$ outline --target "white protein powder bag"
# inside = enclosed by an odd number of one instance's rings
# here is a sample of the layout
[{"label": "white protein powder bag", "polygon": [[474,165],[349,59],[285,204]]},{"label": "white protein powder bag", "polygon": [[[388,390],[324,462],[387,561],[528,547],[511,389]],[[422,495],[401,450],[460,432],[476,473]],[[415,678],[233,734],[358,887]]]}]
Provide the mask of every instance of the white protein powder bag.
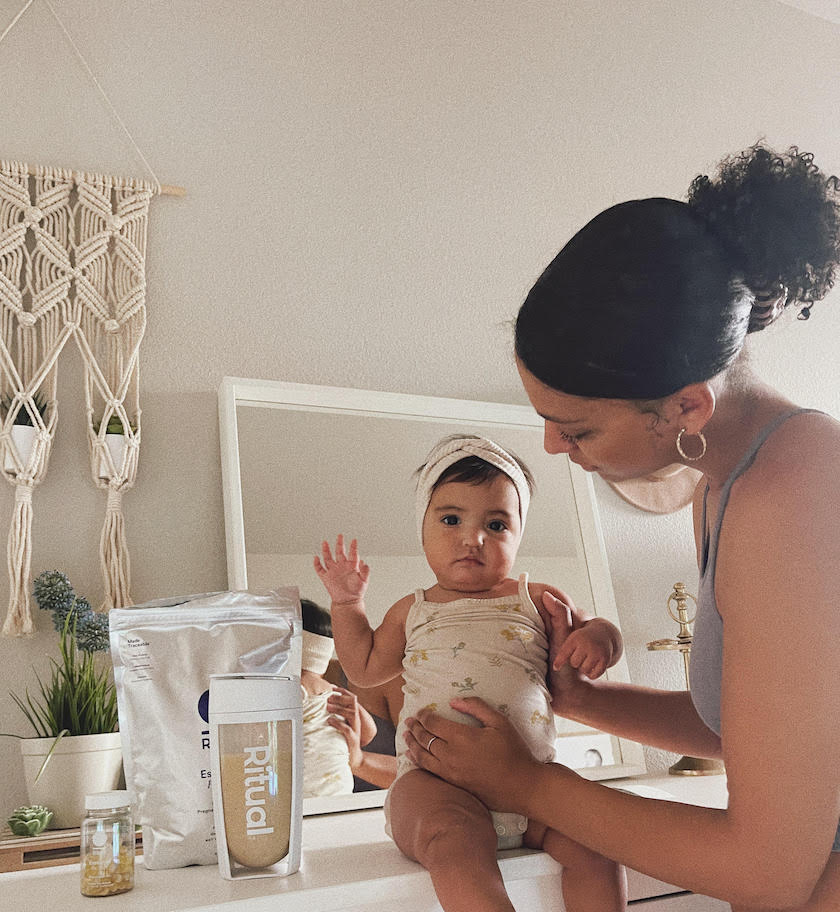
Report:
[{"label": "white protein powder bag", "polygon": [[142,826],[144,862],[149,869],[175,868],[193,864],[216,864],[217,858],[210,777],[211,763],[208,705],[210,675],[243,672],[300,676],[301,620],[298,590],[292,587],[275,590],[222,592],[161,600],[109,612],[110,644],[114,668],[126,785],[133,797],[136,822]]}]

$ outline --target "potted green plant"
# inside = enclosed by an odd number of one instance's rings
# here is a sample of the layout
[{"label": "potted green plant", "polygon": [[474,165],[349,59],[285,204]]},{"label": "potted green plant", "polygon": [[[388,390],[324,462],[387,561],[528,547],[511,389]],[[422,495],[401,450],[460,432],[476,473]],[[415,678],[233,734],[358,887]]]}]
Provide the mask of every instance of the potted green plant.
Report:
[{"label": "potted green plant", "polygon": [[[105,439],[113,464],[114,471],[117,475],[122,471],[124,459],[126,442],[126,434],[122,420],[118,414],[114,413],[109,418],[106,426]],[[99,478],[107,479],[111,477],[110,471],[104,456],[100,453],[99,462]],[[101,421],[94,423],[93,428],[95,434],[99,433],[101,426]],[[132,433],[136,431],[136,424],[128,422]]]},{"label": "potted green plant", "polygon": [[[38,432],[29,409],[22,403],[14,416],[11,431],[11,444],[16,451],[22,468],[28,465]],[[39,393],[34,396],[31,404],[44,421],[49,402]],[[14,406],[14,397],[10,394],[5,394],[0,402],[0,410],[4,421]],[[17,472],[18,466],[15,461],[14,455],[7,446],[4,456],[4,467],[6,471]]]},{"label": "potted green plant", "polygon": [[110,666],[100,664],[96,654],[108,650],[108,616],[93,611],[87,600],[76,595],[66,575],[55,570],[41,573],[34,582],[33,593],[39,608],[50,612],[59,635],[59,660],[52,659],[48,678],[36,675],[37,693],[10,694],[33,729],[34,737],[19,737],[29,803],[49,807],[53,812],[52,827],[76,827],[84,812],[84,796],[88,793],[113,790],[118,786],[122,758],[118,722],[116,692]]}]

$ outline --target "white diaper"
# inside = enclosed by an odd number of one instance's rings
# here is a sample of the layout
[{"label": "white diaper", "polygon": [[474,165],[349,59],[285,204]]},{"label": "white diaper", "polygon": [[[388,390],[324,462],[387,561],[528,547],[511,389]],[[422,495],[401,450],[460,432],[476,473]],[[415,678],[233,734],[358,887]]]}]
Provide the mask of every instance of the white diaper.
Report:
[{"label": "white diaper", "polygon": [[523,837],[528,825],[527,818],[518,814],[507,812],[496,812],[491,812],[492,820],[497,837],[497,850],[502,850],[520,848],[523,843]]}]

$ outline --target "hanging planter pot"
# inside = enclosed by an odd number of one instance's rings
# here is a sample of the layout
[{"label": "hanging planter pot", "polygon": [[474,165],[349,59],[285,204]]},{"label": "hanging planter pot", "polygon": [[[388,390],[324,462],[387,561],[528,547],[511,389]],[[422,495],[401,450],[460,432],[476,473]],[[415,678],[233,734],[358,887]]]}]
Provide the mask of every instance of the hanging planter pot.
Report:
[{"label": "hanging planter pot", "polygon": [[[117,789],[122,770],[122,755],[119,731],[101,734],[66,736],[57,741],[54,737],[20,739],[20,744],[26,788],[29,803],[43,805],[53,811],[53,818],[50,825],[53,829],[78,827],[85,812],[84,799],[87,794]],[[52,754],[44,768],[44,761],[52,749]]]},{"label": "hanging planter pot", "polygon": [[21,468],[25,469],[29,463],[30,459],[38,434],[38,430],[30,425],[14,424],[11,430],[11,441],[4,454],[4,469],[9,472],[19,472],[18,466],[11,451],[13,445],[17,453]]},{"label": "hanging planter pot", "polygon": [[106,445],[110,453],[114,468],[115,473],[118,475],[122,472],[126,446],[126,437],[121,433],[106,433],[105,438]]},{"label": "hanging planter pot", "polygon": [[[0,411],[5,419],[9,411],[17,407],[10,434],[11,440],[5,449],[4,456],[4,469],[9,472],[16,473],[19,469],[11,450],[12,446],[17,453],[21,469],[27,469],[38,435],[38,429],[33,423],[33,416],[24,404],[20,404],[10,395],[5,395],[0,403]],[[43,421],[46,421],[47,402],[41,393],[36,393],[30,402],[30,407],[36,411]]]},{"label": "hanging planter pot", "polygon": [[[125,457],[127,441],[121,420],[118,415],[114,415],[108,420],[104,441],[113,462],[113,475],[103,449],[98,449],[98,477],[105,482],[122,473]],[[99,426],[94,424],[94,433],[99,433]],[[135,432],[136,428],[132,425],[131,430]]]}]

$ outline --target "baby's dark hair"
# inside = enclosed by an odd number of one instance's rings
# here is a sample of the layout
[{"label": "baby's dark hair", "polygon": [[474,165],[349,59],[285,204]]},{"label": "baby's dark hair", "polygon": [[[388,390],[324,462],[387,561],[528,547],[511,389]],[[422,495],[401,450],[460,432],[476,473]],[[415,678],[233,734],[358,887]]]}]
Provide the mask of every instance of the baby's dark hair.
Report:
[{"label": "baby's dark hair", "polygon": [[748,333],[762,328],[786,305],[800,302],[803,319],[832,286],[840,257],[840,181],[819,171],[811,155],[792,148],[780,155],[759,144],[722,162],[716,176],[700,175],[692,181],[687,203],[659,197],[616,204],[595,217],[566,244],[536,282],[520,310],[516,323],[516,355],[529,372],[548,386],[570,394],[600,398],[653,400],[667,396],[689,383],[708,380],[734,363]]},{"label": "baby's dark hair", "polygon": [[331,616],[327,610],[313,601],[305,598],[300,599],[301,606],[303,629],[308,632],[322,636],[329,637],[333,637],[331,621]]},{"label": "baby's dark hair", "polygon": [[[476,485],[485,484],[491,482],[500,475],[507,477],[503,470],[475,455],[468,455],[446,468],[437,479],[432,487],[432,491],[436,490],[438,486],[448,482],[466,483]],[[533,495],[535,488],[535,481],[531,472],[523,460],[507,448],[505,450],[521,469],[528,485],[529,491]],[[481,439],[475,435],[467,435],[457,434],[442,438],[439,444],[453,440],[466,439]],[[419,475],[425,466],[421,466],[416,470],[415,475]]]}]

